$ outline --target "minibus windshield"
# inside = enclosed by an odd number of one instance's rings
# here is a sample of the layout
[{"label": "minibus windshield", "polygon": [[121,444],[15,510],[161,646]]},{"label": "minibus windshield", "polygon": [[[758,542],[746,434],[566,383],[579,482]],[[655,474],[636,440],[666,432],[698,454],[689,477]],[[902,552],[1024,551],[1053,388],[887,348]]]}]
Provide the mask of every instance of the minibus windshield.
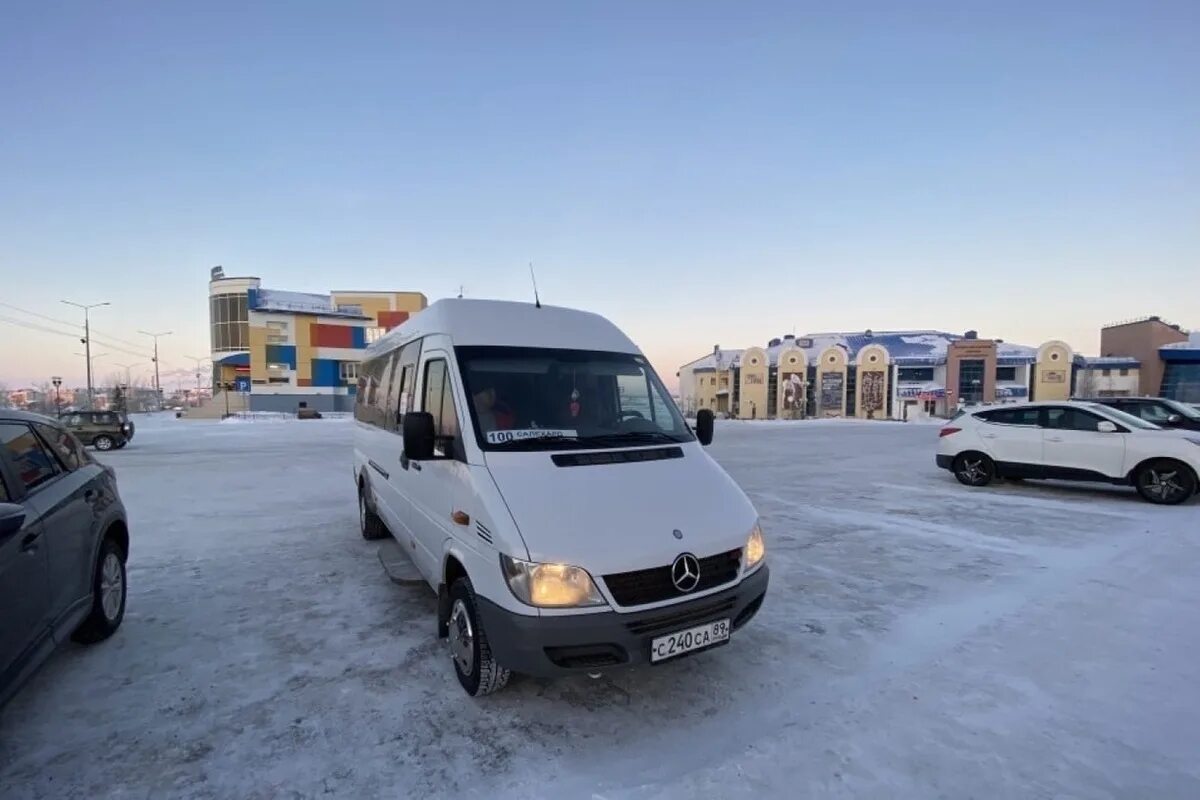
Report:
[{"label": "minibus windshield", "polygon": [[693,441],[693,437],[679,411],[648,362],[641,355],[565,349],[473,346],[455,348],[478,444],[485,450],[525,450],[600,449]]}]

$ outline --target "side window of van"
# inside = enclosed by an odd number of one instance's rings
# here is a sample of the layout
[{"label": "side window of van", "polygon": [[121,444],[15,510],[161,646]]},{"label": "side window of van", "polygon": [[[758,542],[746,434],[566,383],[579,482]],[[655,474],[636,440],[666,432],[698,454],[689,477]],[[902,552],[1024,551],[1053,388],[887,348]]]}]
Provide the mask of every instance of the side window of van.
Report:
[{"label": "side window of van", "polygon": [[417,364],[421,344],[420,339],[406,344],[399,352],[397,365],[393,371],[391,394],[387,412],[387,429],[394,431],[402,430],[402,416],[413,408],[413,397],[415,388]]},{"label": "side window of van", "polygon": [[429,360],[425,366],[423,409],[433,416],[436,439],[434,454],[439,457],[453,457],[455,444],[459,434],[459,427],[456,409],[454,402],[451,382],[447,373],[447,365],[444,359]]}]

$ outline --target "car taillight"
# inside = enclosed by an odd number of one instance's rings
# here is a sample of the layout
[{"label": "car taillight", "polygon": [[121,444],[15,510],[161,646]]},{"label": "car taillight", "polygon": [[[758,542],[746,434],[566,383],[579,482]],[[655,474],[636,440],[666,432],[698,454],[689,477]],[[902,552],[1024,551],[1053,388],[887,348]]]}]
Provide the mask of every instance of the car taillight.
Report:
[{"label": "car taillight", "polygon": [[954,434],[963,430],[959,427],[945,426],[939,429],[939,438]]}]

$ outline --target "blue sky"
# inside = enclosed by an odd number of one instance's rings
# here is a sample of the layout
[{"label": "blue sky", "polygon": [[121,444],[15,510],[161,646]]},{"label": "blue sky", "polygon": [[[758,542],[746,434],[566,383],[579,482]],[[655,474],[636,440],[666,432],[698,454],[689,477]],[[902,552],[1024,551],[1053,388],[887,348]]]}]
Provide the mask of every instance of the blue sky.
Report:
[{"label": "blue sky", "polygon": [[[665,377],[713,345],[748,346],[791,331],[933,327],[1035,344],[1055,336],[1094,353],[1101,323],[1153,313],[1200,328],[1200,3],[567,3],[407,4],[403,3],[9,3],[0,17],[0,306],[0,379],[12,387],[57,374],[82,381],[83,364],[71,339],[2,322],[14,318],[60,328],[11,307],[69,320],[76,314],[58,300],[113,302],[92,317],[100,332],[136,343],[139,329],[176,331],[161,342],[166,369],[208,352],[206,280],[213,264],[287,290],[417,289],[430,296],[529,297],[528,262],[535,262],[544,301],[596,310],[614,319],[646,350]],[[116,352],[96,364],[104,375],[136,356]]]}]

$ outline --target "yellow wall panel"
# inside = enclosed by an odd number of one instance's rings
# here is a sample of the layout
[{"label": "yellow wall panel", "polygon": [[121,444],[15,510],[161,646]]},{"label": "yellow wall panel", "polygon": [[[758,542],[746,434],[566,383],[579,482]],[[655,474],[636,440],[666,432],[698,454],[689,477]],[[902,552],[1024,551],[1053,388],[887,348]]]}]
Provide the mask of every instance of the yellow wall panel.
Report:
[{"label": "yellow wall panel", "polygon": [[266,326],[256,326],[252,325],[248,327],[249,337],[250,365],[250,376],[252,381],[266,381],[268,377],[266,353],[267,331]]}]

